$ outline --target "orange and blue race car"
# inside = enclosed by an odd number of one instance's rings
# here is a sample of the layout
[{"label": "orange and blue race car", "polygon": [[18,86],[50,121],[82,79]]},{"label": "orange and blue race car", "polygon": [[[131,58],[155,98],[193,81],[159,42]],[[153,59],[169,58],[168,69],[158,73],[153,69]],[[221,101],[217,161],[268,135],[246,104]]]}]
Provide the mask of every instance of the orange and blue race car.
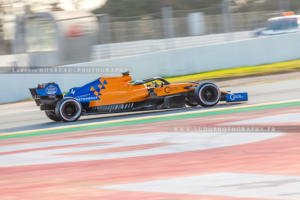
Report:
[{"label": "orange and blue race car", "polygon": [[45,111],[47,117],[54,121],[62,121],[69,122],[78,120],[81,115],[85,115],[111,113],[126,112],[148,110],[153,110],[177,108],[182,108],[188,106],[195,106],[212,107],[219,103],[219,101],[233,102],[248,101],[248,93],[233,93],[222,91],[213,83],[207,82],[170,83],[166,80],[162,78],[152,78],[133,82],[131,77],[127,71],[121,76],[115,76],[101,77],[81,87],[72,88],[64,96],[57,83],[52,83],[38,84],[38,88],[31,88],[30,91],[37,105],[43,111]]}]

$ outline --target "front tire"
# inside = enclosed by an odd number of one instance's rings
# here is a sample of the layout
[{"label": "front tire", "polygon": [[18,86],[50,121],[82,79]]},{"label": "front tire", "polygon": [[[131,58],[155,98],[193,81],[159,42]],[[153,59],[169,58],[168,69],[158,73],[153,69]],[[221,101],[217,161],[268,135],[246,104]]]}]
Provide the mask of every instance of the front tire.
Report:
[{"label": "front tire", "polygon": [[45,111],[46,116],[50,119],[56,122],[58,122],[62,120],[56,115],[54,111]]},{"label": "front tire", "polygon": [[62,120],[66,122],[70,122],[77,121],[81,115],[82,109],[81,103],[76,100],[77,99],[70,98],[66,98],[64,99],[63,99],[57,103],[55,110],[56,115]]},{"label": "front tire", "polygon": [[[199,105],[193,93],[189,93],[185,100],[186,105],[190,106],[191,107],[195,107]],[[199,85],[199,82],[192,81],[188,82],[191,83]]]},{"label": "front tire", "polygon": [[195,98],[190,96],[186,97],[185,101],[186,105],[190,106],[191,107],[195,107],[199,105]]},{"label": "front tire", "polygon": [[211,107],[217,105],[220,100],[221,93],[219,89],[215,84],[211,83],[202,83],[204,84],[200,84],[195,90],[195,91],[194,95],[196,100],[199,104],[200,105],[204,107]]}]

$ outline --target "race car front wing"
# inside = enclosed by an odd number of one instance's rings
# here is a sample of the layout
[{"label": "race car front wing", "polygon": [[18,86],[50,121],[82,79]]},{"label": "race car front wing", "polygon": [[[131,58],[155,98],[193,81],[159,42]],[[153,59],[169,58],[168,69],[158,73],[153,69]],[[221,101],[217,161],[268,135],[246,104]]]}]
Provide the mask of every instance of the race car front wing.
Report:
[{"label": "race car front wing", "polygon": [[237,102],[248,101],[248,93],[244,93],[246,92],[242,93],[227,93],[225,97],[226,102]]}]

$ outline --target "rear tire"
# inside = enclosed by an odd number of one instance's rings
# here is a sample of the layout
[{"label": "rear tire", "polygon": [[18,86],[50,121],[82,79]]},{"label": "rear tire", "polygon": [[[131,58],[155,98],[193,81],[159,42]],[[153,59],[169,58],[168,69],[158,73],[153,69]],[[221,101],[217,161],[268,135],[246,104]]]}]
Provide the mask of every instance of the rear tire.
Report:
[{"label": "rear tire", "polygon": [[62,120],[56,115],[54,111],[45,111],[46,116],[50,119],[56,122],[58,122]]},{"label": "rear tire", "polygon": [[204,107],[211,107],[217,105],[220,100],[221,93],[219,89],[215,84],[211,83],[201,83],[195,90],[195,91],[194,95],[196,100],[199,104],[200,105]]},{"label": "rear tire", "polygon": [[62,120],[66,122],[70,122],[77,121],[81,115],[82,108],[81,103],[76,100],[77,99],[70,98],[66,98],[64,99],[63,99],[57,103],[55,110],[56,115]]}]

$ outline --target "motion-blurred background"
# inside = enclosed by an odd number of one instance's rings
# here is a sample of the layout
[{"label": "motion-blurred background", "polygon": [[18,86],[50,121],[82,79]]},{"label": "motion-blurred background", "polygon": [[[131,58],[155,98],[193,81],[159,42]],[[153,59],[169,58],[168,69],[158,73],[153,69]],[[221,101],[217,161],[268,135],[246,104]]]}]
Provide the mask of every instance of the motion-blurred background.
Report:
[{"label": "motion-blurred background", "polygon": [[[2,0],[0,4],[0,92],[5,95],[0,96],[0,103],[13,102],[29,98],[28,88],[35,87],[37,83],[50,82],[57,82],[64,91],[77,85],[79,86],[102,75],[120,75],[122,70],[113,71],[115,67],[129,70],[134,79],[144,79],[157,76],[170,77],[249,66],[256,66],[300,59],[300,37],[300,1],[296,0],[161,0],[53,0],[46,1],[23,0]],[[250,68],[251,72],[242,70],[244,76],[249,76],[263,71],[263,74],[286,71],[297,68],[299,64],[280,64],[280,69],[276,65],[264,72],[264,68]],[[80,73],[75,74],[71,73],[31,73],[33,68],[71,67],[76,70],[81,69]],[[102,68],[113,73],[81,73],[82,69],[86,70],[91,67]],[[28,68],[30,73],[15,73],[15,69]],[[220,78],[230,78],[229,74],[219,73],[218,77],[210,77],[211,79]],[[203,80],[198,77],[192,80]]]},{"label": "motion-blurred background", "polygon": [[[0,0],[0,200],[79,200],[83,199],[164,200],[269,199],[300,200],[300,174],[300,22],[300,0]],[[99,98],[102,92],[122,94],[128,103],[111,105],[121,111],[133,105],[128,96],[134,93],[114,90],[118,84],[131,90],[131,86],[105,77],[110,75],[119,76],[128,69],[134,80],[145,79],[160,76],[171,82],[188,82],[192,81],[216,83],[222,90],[243,94],[227,95],[231,98],[245,99],[246,91],[249,95],[249,101],[245,104],[236,102],[219,104],[211,108],[189,106],[178,109],[137,112],[114,113],[86,116],[79,121],[69,123],[51,122],[48,118],[57,118],[55,113],[62,112],[62,105],[71,110],[70,115],[80,114],[81,109],[63,100],[58,103],[54,94],[58,89],[52,85],[45,90],[48,94],[39,98],[55,102],[56,108],[45,113],[36,106],[28,89],[37,87],[44,88],[43,83],[57,83],[63,93],[79,91],[78,98],[101,105],[113,103],[103,103],[103,95],[98,101],[85,94],[86,89],[75,89],[94,80],[99,82],[97,93],[90,90]],[[207,97],[218,93],[208,91]],[[150,95],[149,99],[156,102],[155,96]],[[166,96],[177,99],[176,87],[176,94]],[[149,86],[148,91],[157,91]],[[138,91],[145,91],[140,85]],[[94,69],[105,70],[98,73]],[[181,100],[184,94],[178,93]],[[153,83],[155,87],[162,86]],[[136,104],[143,105],[143,101]]]},{"label": "motion-blurred background", "polygon": [[[267,21],[272,17],[280,16],[282,12],[293,10],[296,14],[300,7],[300,1],[296,0],[185,0],[93,0],[51,0],[47,1],[29,0],[1,0],[0,5],[0,51],[1,57],[0,66],[21,66],[29,64],[31,66],[52,66],[125,56],[153,52],[168,49],[198,46],[256,37],[255,31],[267,25]],[[18,59],[11,56],[18,53]],[[161,40],[171,38],[170,40]]]}]

